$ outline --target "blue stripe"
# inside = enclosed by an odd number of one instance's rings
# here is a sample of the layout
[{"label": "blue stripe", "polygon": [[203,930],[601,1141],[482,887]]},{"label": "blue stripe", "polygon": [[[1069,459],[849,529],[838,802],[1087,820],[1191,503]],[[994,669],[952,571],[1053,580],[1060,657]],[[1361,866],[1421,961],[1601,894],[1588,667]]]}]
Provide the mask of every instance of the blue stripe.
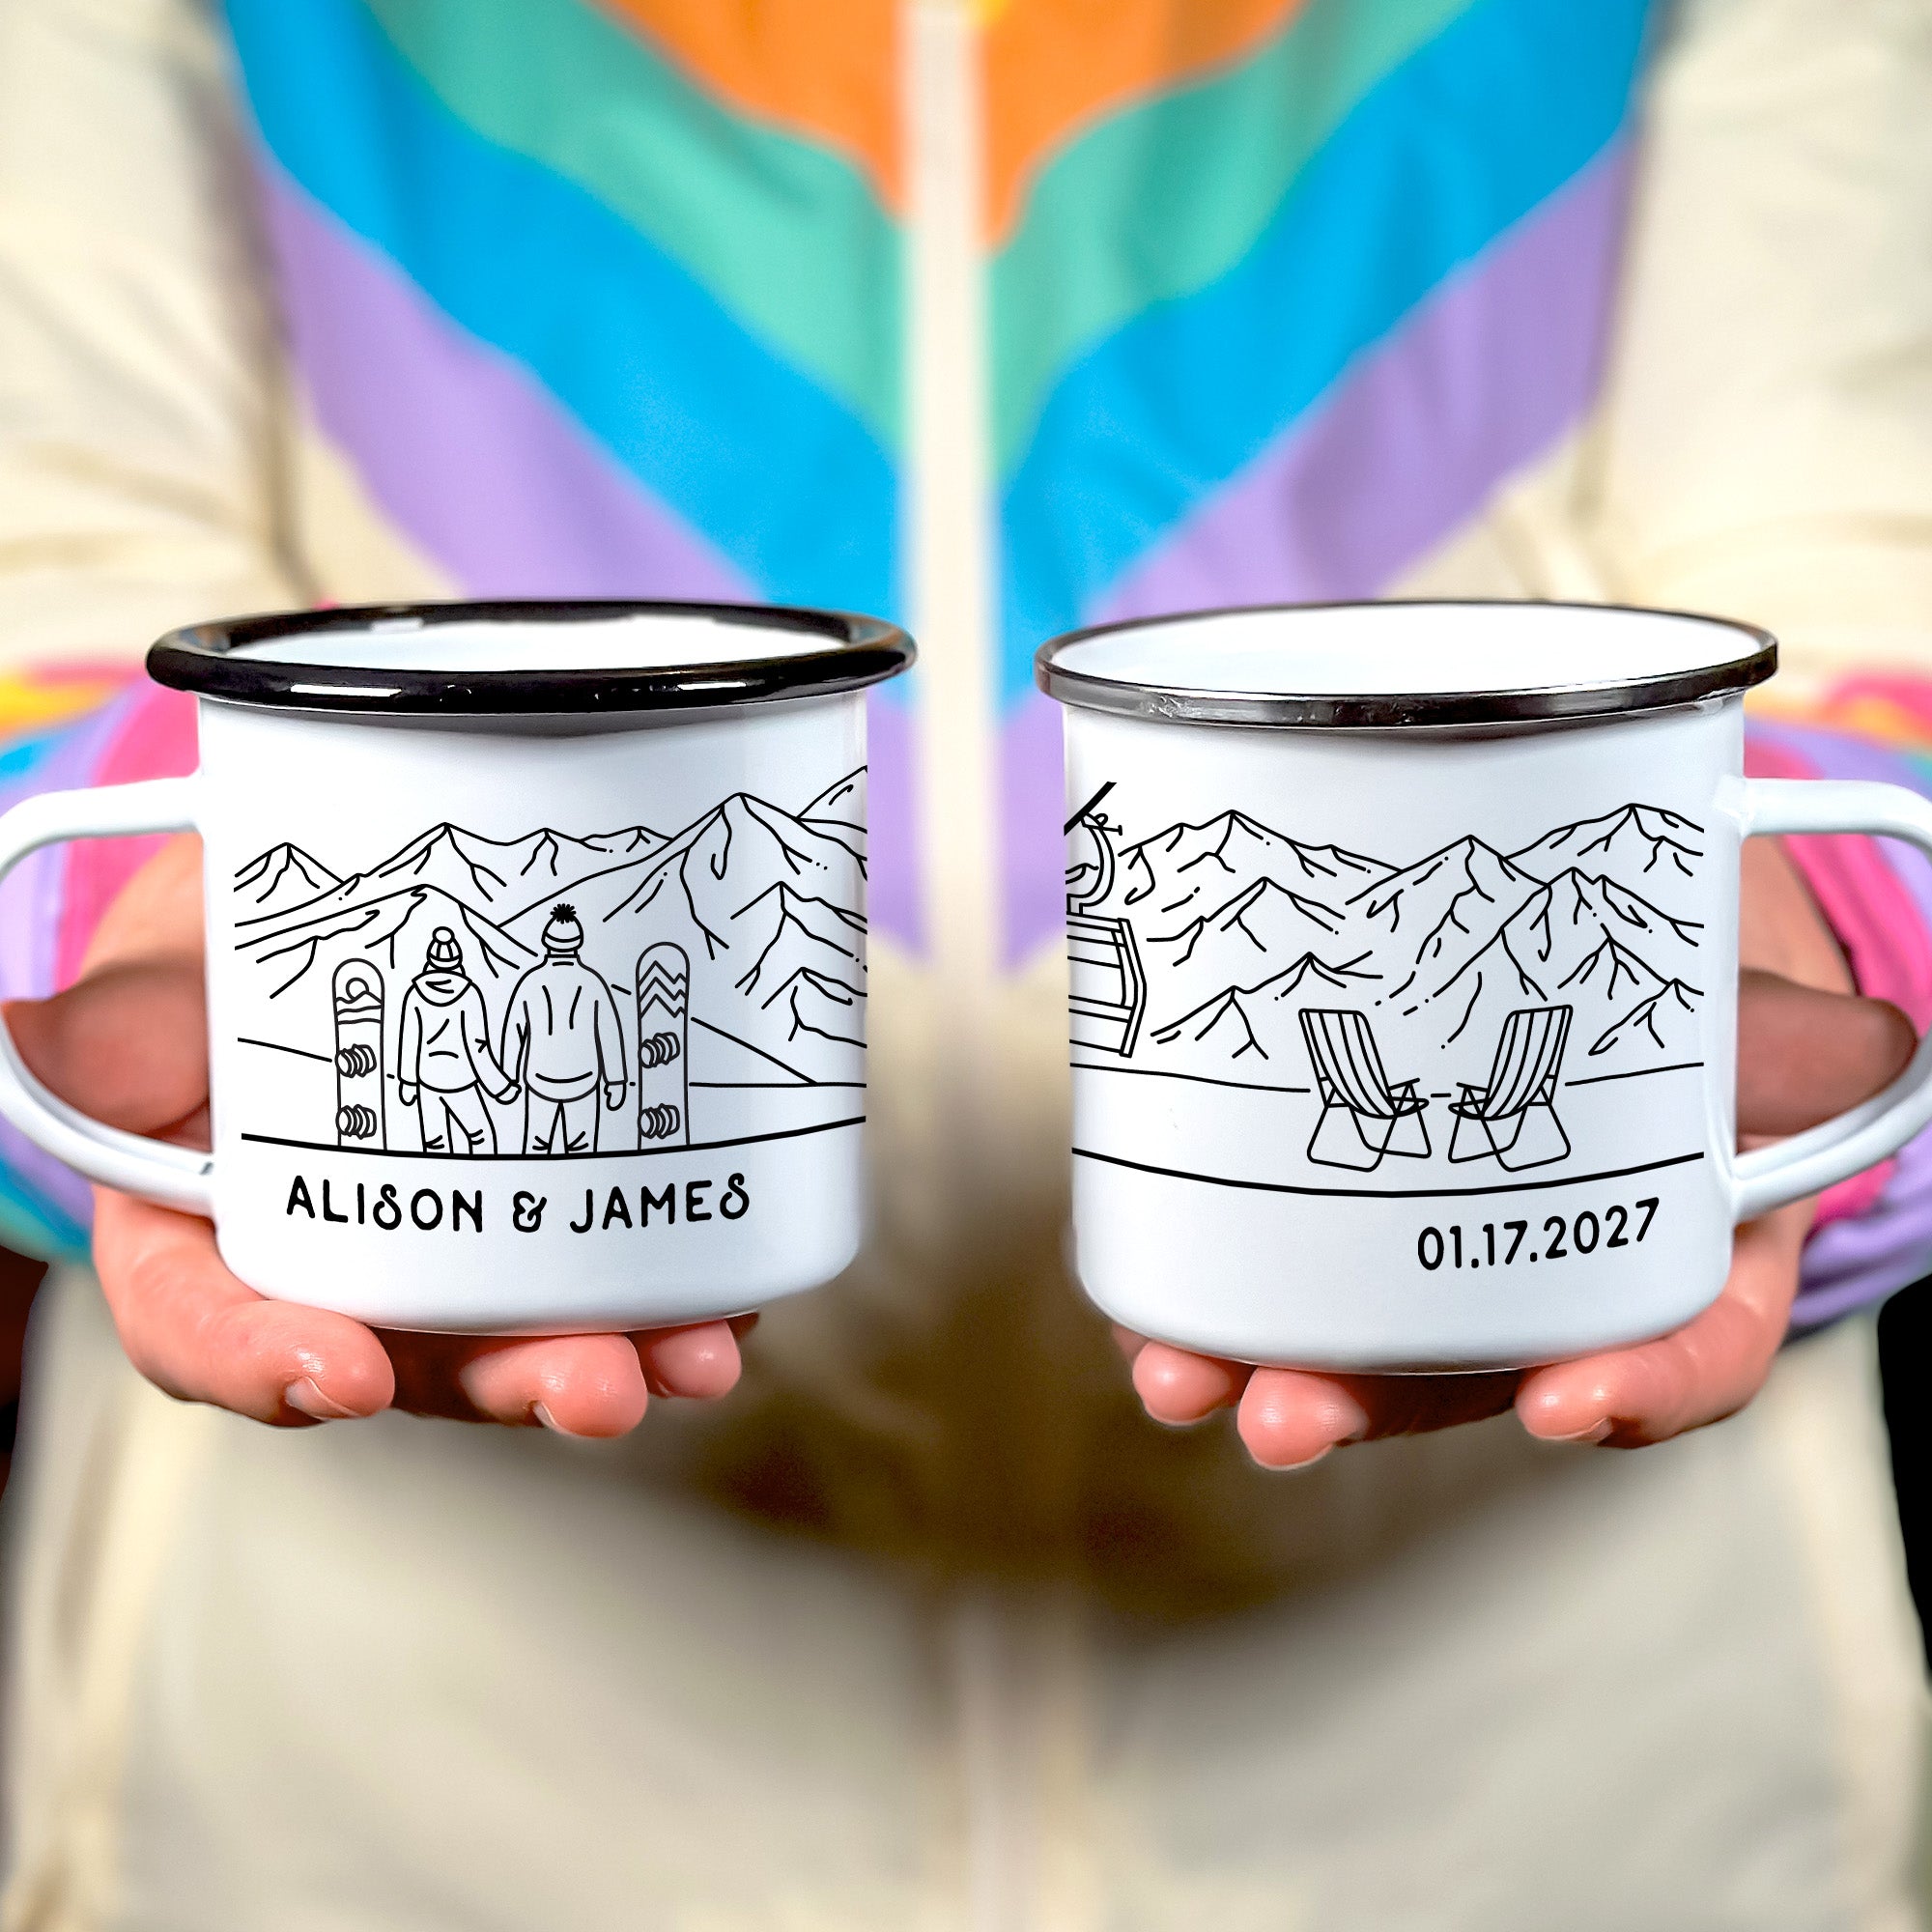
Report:
[{"label": "blue stripe", "polygon": [[408,69],[355,0],[228,0],[228,14],[248,98],[266,145],[300,186],[392,262],[457,324],[523,363],[559,403],[647,487],[701,530],[772,598],[893,613],[898,604],[893,560],[896,481],[887,453],[850,412],[754,339],[677,263],[574,184],[474,134]]},{"label": "blue stripe", "polygon": [[1645,0],[1481,0],[1368,94],[1300,174],[1249,255],[1208,289],[1148,310],[1089,354],[1059,383],[1005,495],[1003,703],[1030,690],[1030,656],[1040,640],[1079,623],[1124,569],[1333,386],[1352,359],[1384,336],[1433,290],[1576,174],[1615,136],[1627,113],[1643,42]]}]

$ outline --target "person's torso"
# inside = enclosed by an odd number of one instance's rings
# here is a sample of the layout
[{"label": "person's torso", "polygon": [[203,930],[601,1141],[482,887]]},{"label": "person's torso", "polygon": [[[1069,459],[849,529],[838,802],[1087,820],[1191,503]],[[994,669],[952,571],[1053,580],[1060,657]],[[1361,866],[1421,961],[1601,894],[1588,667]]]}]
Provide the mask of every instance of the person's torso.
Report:
[{"label": "person's torso", "polygon": [[[839,1288],[770,1310],[734,1400],[696,1425],[715,1493],[839,1537],[1063,1548],[1070,1520],[1130,1518],[1177,1579],[1228,1560],[1198,1464],[1126,1428],[1109,1344],[1065,1283],[1065,856],[1059,716],[1030,681],[1034,648],[1066,627],[1182,607],[1377,595],[1473,523],[1504,481],[1565,442],[1595,396],[1623,225],[1643,0],[1012,0],[977,7],[941,0],[226,0],[300,406],[290,543],[322,597],[651,596],[834,605],[907,621],[922,662],[868,703],[868,1136],[875,1178],[868,1247]],[[552,1066],[553,1017],[538,1000],[523,1079],[543,1099],[590,1093],[588,1050]]]}]

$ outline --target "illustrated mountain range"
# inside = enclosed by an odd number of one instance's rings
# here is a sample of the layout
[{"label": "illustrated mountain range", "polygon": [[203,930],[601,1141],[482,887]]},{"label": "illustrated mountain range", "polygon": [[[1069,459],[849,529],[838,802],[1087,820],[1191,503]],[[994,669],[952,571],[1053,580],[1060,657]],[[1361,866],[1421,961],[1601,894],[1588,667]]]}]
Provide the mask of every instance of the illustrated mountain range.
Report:
[{"label": "illustrated mountain range", "polygon": [[543,957],[542,930],[560,899],[573,906],[585,933],[582,957],[614,986],[620,1010],[632,1012],[637,962],[647,945],[672,941],[690,957],[693,1077],[765,1084],[856,1079],[866,995],[864,769],[843,778],[795,814],[738,791],[671,835],[640,825],[582,838],[543,828],[512,840],[492,840],[449,823],[435,825],[370,868],[341,875],[309,852],[283,842],[264,851],[236,874],[237,952],[258,971],[266,1035],[280,1045],[327,1048],[330,1034],[329,984],[336,964],[354,954],[382,965],[392,1004],[423,964],[434,928],[450,927],[495,1024],[516,980]]},{"label": "illustrated mountain range", "polygon": [[1698,1010],[1707,978],[1692,910],[1705,843],[1697,824],[1662,808],[1634,804],[1596,819],[1562,826],[1509,854],[1466,835],[1405,867],[1330,845],[1304,844],[1235,810],[1201,825],[1179,824],[1122,850],[1110,898],[1087,910],[1128,920],[1135,932],[1148,992],[1137,1060],[1178,1071],[1211,1071],[1264,1083],[1307,1077],[1297,1014],[1305,1007],[1352,1007],[1367,1012],[1391,1078],[1484,1080],[1507,1014],[1522,1006],[1572,1006],[1570,1074],[1630,1072],[1699,1058]]}]

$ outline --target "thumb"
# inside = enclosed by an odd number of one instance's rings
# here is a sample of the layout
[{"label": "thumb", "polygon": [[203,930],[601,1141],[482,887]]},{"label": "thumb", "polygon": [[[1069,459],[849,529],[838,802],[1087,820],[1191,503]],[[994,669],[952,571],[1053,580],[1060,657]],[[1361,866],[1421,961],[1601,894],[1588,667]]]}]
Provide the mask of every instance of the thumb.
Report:
[{"label": "thumb", "polygon": [[102,966],[67,990],[47,1000],[9,1002],[4,1016],[22,1059],[33,1073],[57,1095],[107,1124],[137,1132],[156,1132],[183,1122],[208,1101],[205,997],[200,960],[195,958]]},{"label": "thumb", "polygon": [[1738,1110],[1742,1134],[1780,1136],[1802,1131],[1861,1102],[1884,1088],[1904,1069],[1918,1044],[1911,1023],[1896,1007],[1880,1000],[1818,990],[1766,972],[1747,968],[1740,976],[1738,1056]]}]

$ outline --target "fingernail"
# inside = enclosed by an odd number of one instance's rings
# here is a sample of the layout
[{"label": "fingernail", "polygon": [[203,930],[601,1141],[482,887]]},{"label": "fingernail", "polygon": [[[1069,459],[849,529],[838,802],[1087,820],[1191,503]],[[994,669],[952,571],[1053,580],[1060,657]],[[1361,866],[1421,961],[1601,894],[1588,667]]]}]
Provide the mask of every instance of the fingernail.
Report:
[{"label": "fingernail", "polygon": [[1606,1439],[1612,1432],[1614,1425],[1612,1418],[1605,1417],[1583,1429],[1544,1437],[1543,1439],[1555,1442],[1572,1442],[1589,1444],[1599,1443]]},{"label": "fingernail", "polygon": [[533,1405],[531,1413],[535,1420],[545,1429],[565,1436],[572,1436],[576,1433],[565,1429],[556,1421],[545,1403],[539,1402]]},{"label": "fingernail", "polygon": [[316,1420],[354,1419],[355,1411],[335,1402],[322,1391],[312,1377],[303,1377],[287,1385],[283,1392],[283,1401],[290,1407]]}]

